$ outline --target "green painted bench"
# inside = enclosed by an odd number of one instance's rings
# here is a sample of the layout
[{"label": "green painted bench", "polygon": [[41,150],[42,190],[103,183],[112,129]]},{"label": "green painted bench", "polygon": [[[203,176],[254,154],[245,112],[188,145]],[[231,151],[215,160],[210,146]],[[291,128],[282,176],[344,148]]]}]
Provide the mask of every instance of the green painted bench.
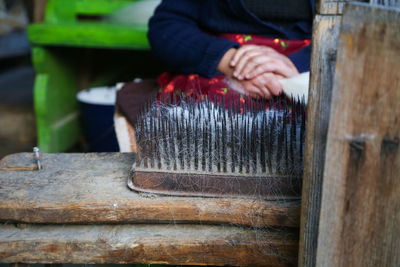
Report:
[{"label": "green painted bench", "polygon": [[[147,25],[110,24],[98,19],[102,16],[110,14],[131,3],[136,0],[49,0],[46,9],[46,14],[44,23],[30,25],[28,29],[29,40],[33,45],[33,61],[36,74],[34,89],[34,101],[37,124],[38,144],[44,152],[60,152],[68,150],[82,137],[79,122],[78,104],[75,95],[80,88],[79,84],[85,68],[82,58],[87,55],[89,50],[103,49],[108,50],[149,50],[149,45],[147,39]],[[92,86],[97,83],[88,83],[84,85]]]}]

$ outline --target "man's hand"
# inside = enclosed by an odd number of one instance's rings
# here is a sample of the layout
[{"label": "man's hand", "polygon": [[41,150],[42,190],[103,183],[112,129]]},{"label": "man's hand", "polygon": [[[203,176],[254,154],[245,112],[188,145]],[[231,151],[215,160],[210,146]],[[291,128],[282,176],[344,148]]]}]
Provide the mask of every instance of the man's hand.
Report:
[{"label": "man's hand", "polygon": [[229,79],[230,86],[235,90],[241,93],[247,94],[253,97],[269,98],[273,95],[279,95],[282,91],[282,87],[279,81],[283,76],[275,74],[269,72],[260,74],[252,79],[239,80],[235,78]]},{"label": "man's hand", "polygon": [[[272,48],[264,46],[252,45],[244,45],[238,49],[231,59],[230,65],[233,69],[233,76],[239,80],[252,79],[264,73],[272,73],[287,78],[295,76],[299,74],[298,70],[289,58],[279,53]],[[274,92],[274,87],[270,89]]]},{"label": "man's hand", "polygon": [[233,77],[233,73],[234,69],[231,65],[230,67],[230,63],[232,60],[237,51],[237,49],[235,48],[230,48],[224,55],[220,61],[217,67],[217,70],[222,73],[226,76],[229,77]]},{"label": "man's hand", "polygon": [[221,60],[218,66],[218,70],[228,77],[231,87],[242,93],[250,95],[254,97],[270,98],[272,95],[277,96],[282,92],[282,86],[279,80],[283,78],[288,78],[300,74],[290,59],[276,51],[272,48],[264,46],[250,45],[244,45],[238,49],[232,48],[227,51]]}]

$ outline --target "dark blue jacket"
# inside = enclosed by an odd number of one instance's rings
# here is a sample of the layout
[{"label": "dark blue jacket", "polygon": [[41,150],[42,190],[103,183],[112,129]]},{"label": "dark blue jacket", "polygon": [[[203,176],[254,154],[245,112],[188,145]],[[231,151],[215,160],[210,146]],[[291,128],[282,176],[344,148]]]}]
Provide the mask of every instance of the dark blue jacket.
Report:
[{"label": "dark blue jacket", "polygon": [[[176,71],[184,74],[196,73],[206,77],[213,77],[219,74],[216,69],[219,62],[227,50],[233,47],[239,47],[238,43],[214,36],[212,34],[225,33],[243,33],[260,35],[265,37],[295,40],[311,39],[312,31],[312,21],[306,21],[294,22],[284,28],[262,20],[257,17],[246,8],[242,0],[163,0],[156,10],[154,16],[150,19],[148,36],[152,50],[165,63]],[[307,47],[289,56],[300,72],[309,71],[311,46]],[[310,0],[312,8],[314,9],[314,0]]]}]

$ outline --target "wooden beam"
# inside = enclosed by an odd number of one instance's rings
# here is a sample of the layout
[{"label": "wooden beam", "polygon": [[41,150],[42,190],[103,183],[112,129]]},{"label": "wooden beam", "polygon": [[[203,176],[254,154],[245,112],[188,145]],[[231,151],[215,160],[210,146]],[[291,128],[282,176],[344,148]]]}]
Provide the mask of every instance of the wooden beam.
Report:
[{"label": "wooden beam", "polygon": [[316,11],[318,15],[341,15],[343,11],[343,7],[346,2],[351,1],[349,0],[318,0],[320,1],[316,1]]},{"label": "wooden beam", "polygon": [[325,165],[317,254],[317,266],[399,266],[400,258],[400,136],[400,10],[371,7],[367,5],[348,5],[344,11],[342,27],[338,45],[337,61],[334,84]]},{"label": "wooden beam", "polygon": [[43,226],[21,225],[17,227],[10,225],[0,225],[0,262],[7,263],[13,262],[36,263],[72,263],[77,264],[116,263],[120,264],[135,263],[185,265],[240,266],[293,266],[297,260],[297,252],[298,246],[296,234],[288,231],[282,232],[248,229],[229,226],[171,225],[137,225]]},{"label": "wooden beam", "polygon": [[9,156],[0,161],[0,221],[8,221],[30,223],[79,223],[83,224],[92,223],[179,223],[224,224],[229,223],[259,227],[272,226],[299,227],[300,201],[269,201],[240,198],[212,198],[190,197],[174,197],[140,194],[129,190],[125,184],[130,174],[130,169],[136,158],[134,154],[109,153],[95,154],[44,154],[42,161],[44,169],[36,172],[32,153],[23,153]]},{"label": "wooden beam", "polygon": [[305,164],[303,178],[303,185],[301,215],[299,256],[299,266],[304,266],[311,267],[315,266],[316,248],[318,233],[318,224],[320,208],[322,181],[324,166],[325,152],[330,110],[331,97],[335,63],[336,59],[336,47],[341,17],[336,15],[317,15],[314,19],[312,48],[311,71],[310,87],[308,105],[307,131],[305,153]]},{"label": "wooden beam", "polygon": [[35,23],[39,23],[43,22],[45,17],[45,13],[46,7],[48,0],[35,0],[34,3],[33,21]]}]

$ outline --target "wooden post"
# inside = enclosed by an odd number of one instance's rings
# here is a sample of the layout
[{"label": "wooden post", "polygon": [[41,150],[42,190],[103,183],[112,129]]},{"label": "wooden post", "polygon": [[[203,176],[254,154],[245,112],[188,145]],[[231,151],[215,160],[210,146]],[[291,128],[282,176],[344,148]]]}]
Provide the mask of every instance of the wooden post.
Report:
[{"label": "wooden post", "polygon": [[302,204],[300,234],[299,255],[298,265],[310,267],[315,266],[316,246],[318,235],[318,224],[320,208],[322,181],[322,177],[324,168],[325,150],[330,110],[331,96],[334,73],[334,68],[336,60],[336,47],[340,24],[343,5],[346,1],[335,1],[321,0],[316,2],[316,16],[314,20],[313,32],[311,68],[310,90],[308,104],[307,132],[305,154],[305,163],[303,180]]},{"label": "wooden post", "polygon": [[35,0],[34,7],[33,21],[36,23],[39,23],[44,21],[45,13],[45,9],[47,4],[47,0]]},{"label": "wooden post", "polygon": [[317,266],[400,266],[400,258],[400,121],[400,12],[383,8],[372,8],[367,5],[359,4],[345,8],[339,41],[327,145],[322,195],[316,263]]}]

